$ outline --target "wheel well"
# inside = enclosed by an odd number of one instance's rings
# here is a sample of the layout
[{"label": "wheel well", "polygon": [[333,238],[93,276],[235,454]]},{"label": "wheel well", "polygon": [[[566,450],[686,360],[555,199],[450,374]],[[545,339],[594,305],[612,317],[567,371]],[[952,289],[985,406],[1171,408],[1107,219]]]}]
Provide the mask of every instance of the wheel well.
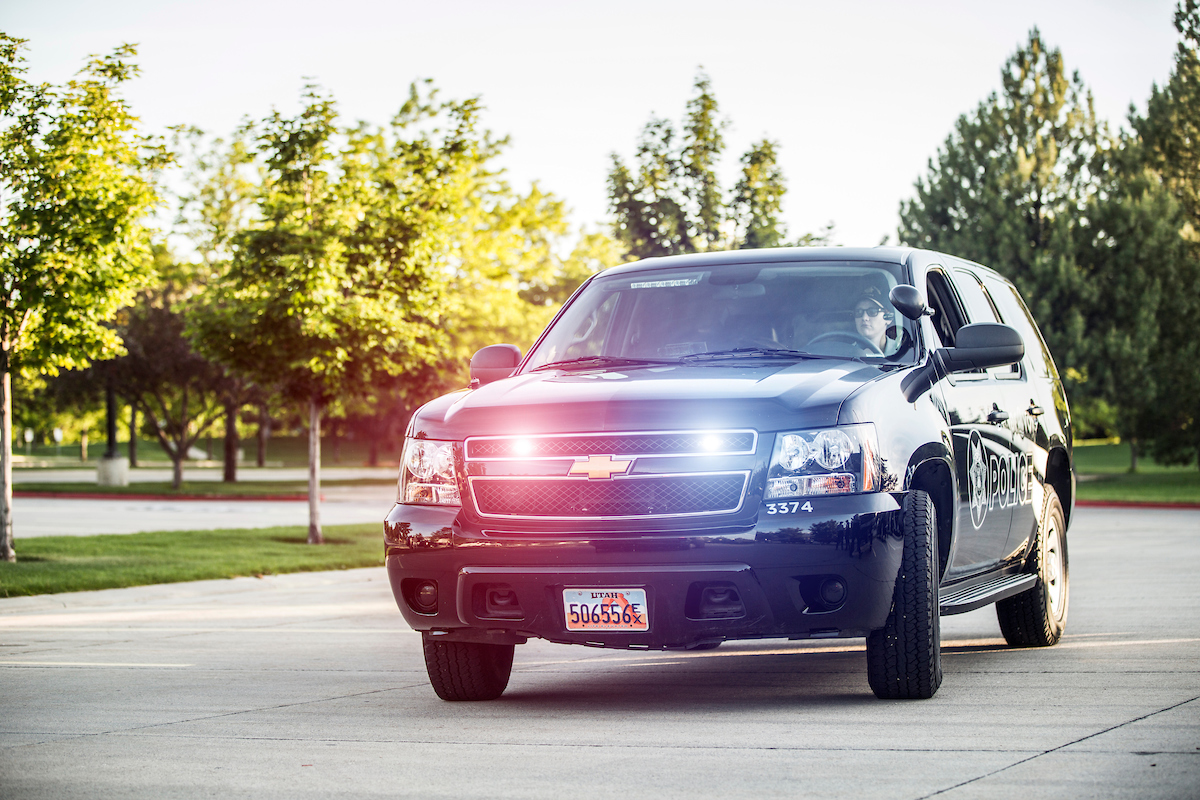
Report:
[{"label": "wheel well", "polygon": [[1071,510],[1073,506],[1071,471],[1070,462],[1064,448],[1055,448],[1048,454],[1046,473],[1046,482],[1053,487],[1062,505],[1065,523],[1069,526]]},{"label": "wheel well", "polygon": [[922,490],[929,494],[936,509],[937,528],[940,575],[944,575],[948,564],[953,534],[955,503],[952,473],[948,464],[939,460],[931,460],[921,464],[914,472],[909,486],[909,490]]}]

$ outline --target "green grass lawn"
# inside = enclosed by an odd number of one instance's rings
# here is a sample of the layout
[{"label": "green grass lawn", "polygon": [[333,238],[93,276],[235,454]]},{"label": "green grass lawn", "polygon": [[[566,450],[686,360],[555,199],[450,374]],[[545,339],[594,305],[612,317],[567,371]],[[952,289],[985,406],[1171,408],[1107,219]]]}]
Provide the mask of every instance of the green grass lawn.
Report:
[{"label": "green grass lawn", "polygon": [[1200,503],[1200,471],[1194,466],[1163,466],[1146,457],[1139,457],[1138,473],[1129,473],[1130,454],[1128,442],[1119,444],[1078,447],[1074,450],[1076,471],[1080,478],[1077,488],[1077,497],[1081,500],[1173,503]]},{"label": "green grass lawn", "polygon": [[324,527],[325,545],[306,545],[306,529],[301,527],[145,533],[75,537],[37,537],[16,540],[17,563],[0,562],[0,597],[46,594],[220,578],[378,566],[383,564],[382,527],[376,523]]},{"label": "green grass lawn", "polygon": [[[89,483],[20,483],[14,485],[14,492],[33,492],[75,494],[79,493],[121,496],[128,495],[157,495],[168,499],[173,496],[216,498],[290,495],[299,497],[307,495],[307,483],[303,481],[246,481],[233,483],[194,481],[184,481],[179,490],[174,490],[169,482],[134,483],[123,487],[101,486]],[[396,484],[396,479],[321,480],[321,487],[375,485],[391,486]]]}]

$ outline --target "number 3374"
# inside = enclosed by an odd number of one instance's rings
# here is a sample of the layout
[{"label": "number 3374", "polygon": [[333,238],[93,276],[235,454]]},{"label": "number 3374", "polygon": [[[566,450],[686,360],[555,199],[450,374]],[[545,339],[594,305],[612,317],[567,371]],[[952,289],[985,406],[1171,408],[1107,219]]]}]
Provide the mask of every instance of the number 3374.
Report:
[{"label": "number 3374", "polygon": [[811,502],[796,502],[770,503],[766,504],[767,515],[786,514],[794,514],[802,511],[810,513],[814,511]]}]

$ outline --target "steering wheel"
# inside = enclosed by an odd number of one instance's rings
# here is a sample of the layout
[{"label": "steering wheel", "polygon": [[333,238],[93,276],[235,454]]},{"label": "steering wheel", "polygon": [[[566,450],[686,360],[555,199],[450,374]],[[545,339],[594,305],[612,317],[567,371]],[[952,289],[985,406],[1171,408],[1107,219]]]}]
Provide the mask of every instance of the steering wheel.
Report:
[{"label": "steering wheel", "polygon": [[861,347],[873,355],[884,355],[882,350],[867,338],[855,332],[839,331],[830,331],[816,336],[807,343],[806,348],[821,341],[830,340],[844,341]]}]

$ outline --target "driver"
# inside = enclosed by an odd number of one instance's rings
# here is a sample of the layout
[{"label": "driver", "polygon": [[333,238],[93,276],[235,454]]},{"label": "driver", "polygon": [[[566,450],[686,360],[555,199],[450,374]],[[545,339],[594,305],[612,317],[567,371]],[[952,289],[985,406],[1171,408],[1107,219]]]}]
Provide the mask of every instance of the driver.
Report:
[{"label": "driver", "polygon": [[900,342],[895,324],[895,313],[890,304],[884,305],[882,293],[876,286],[868,286],[857,297],[853,312],[855,326],[858,334],[868,340],[885,355],[893,355],[900,349]]}]

